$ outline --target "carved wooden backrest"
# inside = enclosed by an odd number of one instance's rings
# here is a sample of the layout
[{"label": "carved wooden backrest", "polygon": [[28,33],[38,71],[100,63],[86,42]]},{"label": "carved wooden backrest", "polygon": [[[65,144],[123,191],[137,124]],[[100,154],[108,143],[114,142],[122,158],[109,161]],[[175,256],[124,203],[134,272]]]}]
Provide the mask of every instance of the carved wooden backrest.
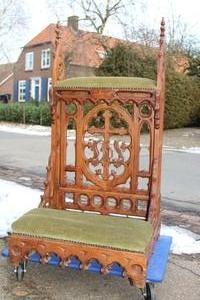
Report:
[{"label": "carved wooden backrest", "polygon": [[[149,201],[150,183],[152,172],[153,143],[155,98],[154,91],[137,93],[135,91],[129,92],[121,90],[117,91],[98,90],[97,89],[84,91],[57,91],[56,97],[60,96],[61,112],[61,138],[62,142],[60,151],[61,163],[60,191],[65,192],[64,208],[87,210],[88,211],[96,211],[105,214],[113,213],[118,214],[134,215],[145,217]],[[141,137],[141,133],[144,129],[148,130],[147,137],[147,146],[144,148],[140,147]],[[74,135],[67,134],[67,128],[70,124],[74,129]],[[145,154],[145,161],[141,158]]]},{"label": "carved wooden backrest", "polygon": [[[48,178],[43,199],[42,206],[60,209],[71,209],[96,212],[103,214],[117,214],[142,217],[153,220],[159,217],[160,184],[161,148],[162,147],[164,78],[164,21],[161,25],[161,34],[160,49],[158,57],[158,71],[157,86],[153,87],[136,89],[132,88],[107,88],[87,87],[67,88],[56,85],[53,89],[52,116],[52,145],[48,171]],[[67,128],[73,128],[70,132]]]}]

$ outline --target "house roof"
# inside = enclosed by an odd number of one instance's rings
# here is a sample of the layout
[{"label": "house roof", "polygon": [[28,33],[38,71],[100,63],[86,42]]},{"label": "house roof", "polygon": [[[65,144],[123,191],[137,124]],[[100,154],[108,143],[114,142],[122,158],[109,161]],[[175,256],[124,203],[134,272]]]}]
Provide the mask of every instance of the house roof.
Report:
[{"label": "house roof", "polygon": [[[111,48],[115,46],[120,40],[116,38],[103,36],[100,37],[97,33],[80,30],[76,31],[69,26],[60,26],[62,40],[64,41],[63,45],[64,49],[69,55],[68,59],[69,59],[71,64],[92,67],[98,67],[101,63],[104,57],[104,49],[102,44],[104,43],[107,47]],[[29,47],[33,47],[41,44],[50,43],[54,44],[56,36],[56,24],[50,24],[24,46],[25,48]],[[103,38],[103,43],[101,42]]]},{"label": "house roof", "polygon": [[0,65],[0,95],[5,94],[12,94],[13,82],[13,70],[14,64],[12,63],[7,63],[9,64],[4,64]]},{"label": "house roof", "polygon": [[24,46],[25,48],[28,47],[37,46],[35,45],[51,42],[53,42],[55,38],[55,24],[50,24],[38,34],[32,39]]},{"label": "house roof", "polygon": [[[150,48],[140,44],[132,42],[124,41],[124,40],[111,37],[98,35],[97,33],[80,30],[75,30],[70,26],[60,26],[62,40],[64,41],[63,44],[64,51],[68,54],[68,62],[72,65],[85,66],[87,67],[98,68],[102,62],[104,58],[105,48],[104,50],[103,44],[108,48],[112,48],[116,46],[118,42],[129,44],[133,46],[142,52],[146,49],[150,52]],[[45,28],[25,45],[24,48],[32,47],[46,43],[50,43],[54,45],[56,36],[56,24],[50,24]],[[175,61],[176,71],[180,72],[184,72],[186,63],[182,58],[178,57]],[[152,49],[154,54],[157,54],[153,51],[158,49]]]},{"label": "house roof", "polygon": [[9,63],[7,64],[1,64],[0,67],[0,84],[1,86],[1,82],[5,80],[12,72],[13,74],[13,71],[14,63]]}]

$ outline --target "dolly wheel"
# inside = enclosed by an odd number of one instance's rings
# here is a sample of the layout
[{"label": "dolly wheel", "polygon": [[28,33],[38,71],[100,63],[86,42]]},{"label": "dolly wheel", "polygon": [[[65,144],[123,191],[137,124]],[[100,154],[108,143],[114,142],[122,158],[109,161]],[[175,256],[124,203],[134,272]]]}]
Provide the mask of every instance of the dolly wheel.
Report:
[{"label": "dolly wheel", "polygon": [[143,291],[143,295],[145,300],[156,300],[156,298],[154,290],[154,285],[151,283],[146,283],[146,285]]},{"label": "dolly wheel", "polygon": [[26,272],[26,261],[25,261],[21,263],[15,268],[14,273],[15,271],[16,275],[17,281],[22,281],[24,277],[24,273]]}]

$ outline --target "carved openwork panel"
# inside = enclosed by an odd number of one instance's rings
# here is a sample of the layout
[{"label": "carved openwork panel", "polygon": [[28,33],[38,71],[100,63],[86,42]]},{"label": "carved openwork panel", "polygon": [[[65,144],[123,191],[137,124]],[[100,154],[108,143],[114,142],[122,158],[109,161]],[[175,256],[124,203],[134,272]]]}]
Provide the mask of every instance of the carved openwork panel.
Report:
[{"label": "carved openwork panel", "polygon": [[130,163],[133,158],[134,153],[133,148],[132,134],[133,122],[131,118],[123,108],[116,104],[107,105],[105,102],[96,106],[87,113],[83,120],[82,134],[83,136],[83,173],[88,179],[102,188],[107,190],[121,183],[124,183],[131,172]]},{"label": "carved openwork panel", "polygon": [[[61,186],[60,191],[62,200],[66,209],[77,209],[87,211],[95,211],[104,214],[111,214],[134,215],[146,218],[149,198],[149,185],[151,174],[153,129],[154,127],[154,103],[147,98],[136,100],[132,92],[132,99],[123,102],[118,99],[114,99],[111,101],[101,99],[97,102],[90,99],[81,99],[78,97],[62,97],[62,115],[61,120],[62,124],[61,163]],[[145,147],[141,137],[145,135]]]}]

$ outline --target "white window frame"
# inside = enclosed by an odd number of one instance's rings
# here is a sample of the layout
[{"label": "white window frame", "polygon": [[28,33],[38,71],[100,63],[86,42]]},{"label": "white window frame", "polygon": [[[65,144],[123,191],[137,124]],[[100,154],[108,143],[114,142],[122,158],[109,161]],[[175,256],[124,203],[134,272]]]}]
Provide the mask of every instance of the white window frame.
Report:
[{"label": "white window frame", "polygon": [[38,101],[41,101],[41,77],[32,77],[31,80],[31,99],[32,97],[35,101],[35,81],[38,80],[39,82],[39,97]]},{"label": "white window frame", "polygon": [[27,52],[25,56],[25,71],[31,71],[33,70],[34,60],[34,52]]},{"label": "white window frame", "polygon": [[50,89],[52,86],[52,78],[48,78],[47,89],[47,99],[48,103],[50,100],[49,93]]},{"label": "white window frame", "polygon": [[25,102],[26,100],[26,80],[20,80],[18,83],[18,101],[21,102]]},{"label": "white window frame", "polygon": [[104,50],[97,50],[98,55],[100,58],[101,59],[105,59],[106,53],[106,51]]},{"label": "white window frame", "polygon": [[41,53],[41,68],[44,69],[50,68],[51,62],[51,52],[50,48],[46,48],[48,49],[43,49]]}]

